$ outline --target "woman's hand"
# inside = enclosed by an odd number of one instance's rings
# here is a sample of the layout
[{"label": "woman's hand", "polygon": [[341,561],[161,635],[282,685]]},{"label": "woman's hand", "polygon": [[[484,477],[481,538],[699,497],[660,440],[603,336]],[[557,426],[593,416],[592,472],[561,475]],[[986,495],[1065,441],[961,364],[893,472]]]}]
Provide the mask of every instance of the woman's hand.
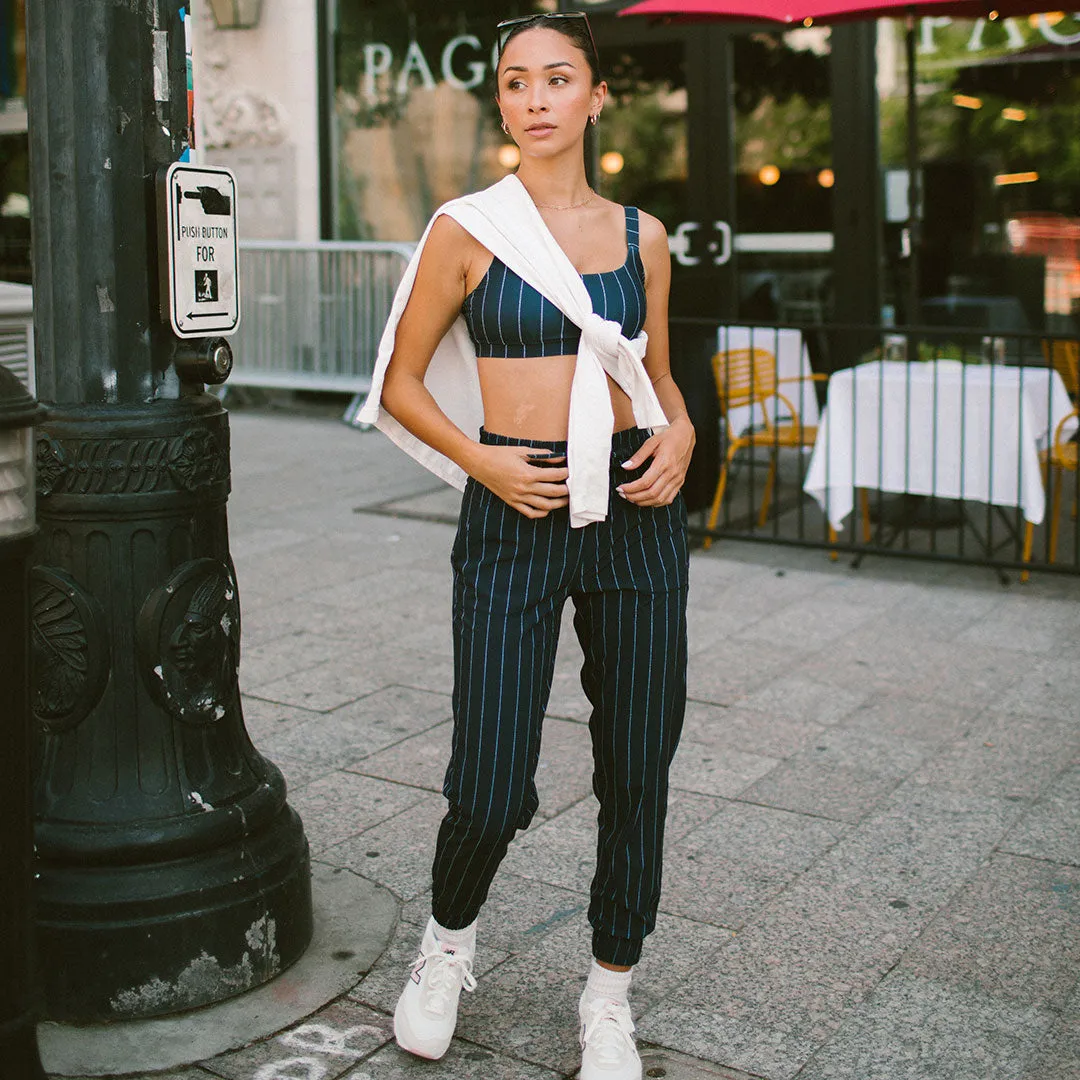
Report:
[{"label": "woman's hand", "polygon": [[[511,507],[527,517],[535,519],[543,518],[551,511],[568,505],[567,470],[564,457],[549,458],[545,451],[522,445],[483,445],[477,448],[476,461],[469,470],[471,475]],[[553,464],[540,465],[535,463],[540,458]]]},{"label": "woman's hand", "polygon": [[636,469],[651,457],[653,462],[641,477],[618,486],[617,492],[628,501],[640,506],[665,506],[671,504],[683,485],[696,439],[694,429],[686,413],[680,413],[664,431],[649,437],[624,465],[628,469]]}]

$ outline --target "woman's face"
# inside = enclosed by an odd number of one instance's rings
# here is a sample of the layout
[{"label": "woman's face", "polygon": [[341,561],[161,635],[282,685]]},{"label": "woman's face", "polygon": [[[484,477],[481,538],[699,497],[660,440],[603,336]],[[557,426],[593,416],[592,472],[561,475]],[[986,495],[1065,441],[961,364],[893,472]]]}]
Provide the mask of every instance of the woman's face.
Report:
[{"label": "woman's face", "polygon": [[511,135],[524,154],[551,156],[580,141],[589,116],[599,114],[607,90],[604,82],[594,87],[587,57],[563,34],[550,28],[536,27],[519,33],[508,42],[500,59],[498,71],[498,104]]}]

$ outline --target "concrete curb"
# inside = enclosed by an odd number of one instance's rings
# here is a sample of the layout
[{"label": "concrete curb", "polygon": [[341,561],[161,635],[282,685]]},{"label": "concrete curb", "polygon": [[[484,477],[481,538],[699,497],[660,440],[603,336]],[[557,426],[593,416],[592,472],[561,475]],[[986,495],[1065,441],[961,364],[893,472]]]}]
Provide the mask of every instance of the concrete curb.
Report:
[{"label": "concrete curb", "polygon": [[246,1045],[290,1027],[350,989],[369,970],[388,945],[398,919],[398,902],[391,892],[351,872],[314,863],[312,869],[315,928],[311,946],[293,966],[266,985],[216,1005],[158,1019],[91,1025],[69,1025],[45,1021],[38,1028],[41,1059],[50,1075],[87,1077],[164,1070],[200,1061]]}]

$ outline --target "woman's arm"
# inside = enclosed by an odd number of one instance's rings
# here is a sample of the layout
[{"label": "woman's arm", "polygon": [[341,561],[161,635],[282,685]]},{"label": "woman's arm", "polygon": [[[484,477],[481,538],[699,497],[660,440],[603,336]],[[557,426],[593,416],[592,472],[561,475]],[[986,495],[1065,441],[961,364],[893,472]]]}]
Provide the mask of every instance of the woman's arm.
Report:
[{"label": "woman's arm", "polygon": [[696,438],[683,398],[671,375],[668,340],[668,302],[671,272],[666,230],[660,220],[641,212],[641,254],[645,270],[647,310],[645,326],[649,342],[643,363],[671,426],[649,438],[627,463],[627,467],[636,468],[651,457],[651,463],[643,476],[620,486],[617,491],[627,500],[642,506],[670,505],[682,487]]},{"label": "woman's arm", "polygon": [[382,407],[417,438],[451,460],[517,510],[529,517],[543,517],[552,509],[567,504],[566,469],[537,467],[528,463],[528,447],[482,445],[467,436],[445,415],[423,382],[433,354],[458,315],[465,297],[470,264],[484,248],[453,219],[443,214],[432,226],[420,259],[412,292],[396,329],[394,350],[385,376],[381,397]]}]

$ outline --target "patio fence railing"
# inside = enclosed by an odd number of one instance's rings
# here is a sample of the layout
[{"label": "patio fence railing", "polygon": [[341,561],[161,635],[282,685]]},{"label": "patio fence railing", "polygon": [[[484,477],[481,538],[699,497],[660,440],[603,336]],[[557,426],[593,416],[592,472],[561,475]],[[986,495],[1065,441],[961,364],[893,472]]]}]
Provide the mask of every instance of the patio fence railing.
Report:
[{"label": "patio fence railing", "polygon": [[699,439],[685,489],[696,532],[709,544],[735,538],[818,547],[860,559],[871,553],[948,560],[1027,572],[1030,568],[1080,574],[1080,531],[1077,526],[1080,479],[1077,464],[1078,341],[1073,338],[928,326],[907,328],[822,324],[798,328],[771,324],[735,325],[702,319],[674,319],[671,326],[673,370],[687,400]]},{"label": "patio fence railing", "polygon": [[378,343],[394,294],[415,245],[403,243],[246,241],[240,244],[240,282],[242,313],[240,328],[231,340],[235,361],[229,385],[344,392],[360,397],[369,390]]}]

